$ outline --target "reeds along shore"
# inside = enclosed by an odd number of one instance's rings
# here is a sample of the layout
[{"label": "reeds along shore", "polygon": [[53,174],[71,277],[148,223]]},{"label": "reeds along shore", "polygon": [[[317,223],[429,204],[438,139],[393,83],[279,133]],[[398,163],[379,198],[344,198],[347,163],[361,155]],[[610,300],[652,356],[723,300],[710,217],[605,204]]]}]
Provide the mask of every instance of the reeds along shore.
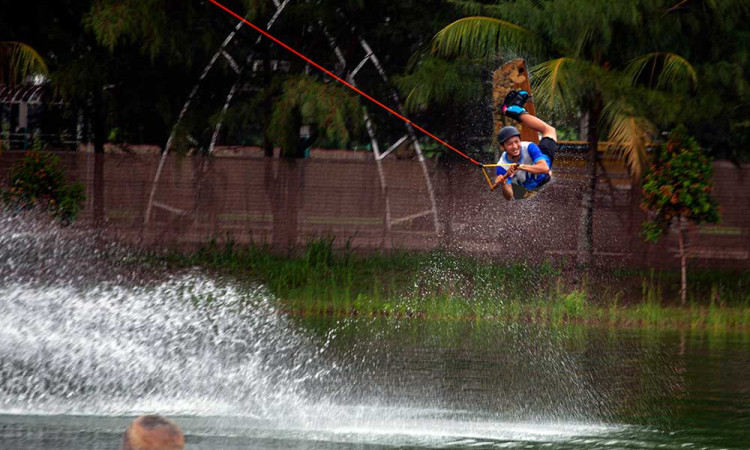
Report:
[{"label": "reeds along shore", "polygon": [[679,306],[679,272],[610,271],[585,274],[560,268],[550,263],[533,266],[524,264],[502,265],[468,256],[439,251],[358,255],[351,248],[335,249],[332,238],[311,240],[305,247],[282,256],[260,245],[239,246],[232,240],[212,240],[195,252],[169,254],[165,260],[177,266],[198,266],[235,277],[240,280],[264,284],[279,302],[280,308],[290,314],[330,316],[375,316],[448,320],[493,320],[502,322],[579,323],[598,325],[680,328],[687,327],[723,330],[750,330],[750,272],[694,271],[689,275],[688,306]]}]

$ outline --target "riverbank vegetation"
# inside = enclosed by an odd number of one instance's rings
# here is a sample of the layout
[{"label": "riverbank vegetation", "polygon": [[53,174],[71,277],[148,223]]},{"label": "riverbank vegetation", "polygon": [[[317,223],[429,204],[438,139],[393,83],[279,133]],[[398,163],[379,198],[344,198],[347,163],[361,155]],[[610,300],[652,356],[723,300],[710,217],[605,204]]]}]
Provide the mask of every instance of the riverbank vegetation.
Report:
[{"label": "riverbank vegetation", "polygon": [[179,267],[198,266],[246,281],[263,283],[278,300],[281,309],[292,315],[317,316],[376,316],[417,319],[498,321],[502,322],[579,323],[602,325],[677,328],[689,327],[733,330],[750,328],[750,273],[713,270],[695,270],[687,288],[687,305],[680,306],[680,271],[671,272],[610,270],[582,275],[575,270],[548,262],[539,265],[519,264],[503,264],[446,251],[376,253],[364,255],[355,252],[348,246],[336,251],[332,238],[312,240],[302,250],[282,256],[263,245],[240,246],[231,240],[213,240],[193,253],[172,253],[166,257],[168,262]]}]

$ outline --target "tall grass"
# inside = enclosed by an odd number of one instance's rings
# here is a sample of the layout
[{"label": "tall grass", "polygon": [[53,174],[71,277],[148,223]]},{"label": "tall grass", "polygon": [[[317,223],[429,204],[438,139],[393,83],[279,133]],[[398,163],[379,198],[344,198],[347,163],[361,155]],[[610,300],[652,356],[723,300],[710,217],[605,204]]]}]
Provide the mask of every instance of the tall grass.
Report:
[{"label": "tall grass", "polygon": [[356,315],[463,320],[528,321],[561,324],[574,322],[630,326],[663,327],[690,327],[724,329],[750,328],[750,275],[713,272],[696,275],[689,287],[689,307],[678,307],[679,274],[664,272],[613,272],[596,280],[590,280],[578,273],[567,271],[548,262],[534,266],[526,264],[502,264],[445,251],[374,253],[365,255],[354,252],[348,243],[338,250],[332,237],[309,240],[304,247],[282,255],[263,245],[253,244],[241,246],[231,239],[213,239],[197,251],[189,254],[170,254],[167,260],[181,266],[201,266],[232,275],[239,279],[263,283],[279,300],[281,308],[292,314],[346,316]]}]

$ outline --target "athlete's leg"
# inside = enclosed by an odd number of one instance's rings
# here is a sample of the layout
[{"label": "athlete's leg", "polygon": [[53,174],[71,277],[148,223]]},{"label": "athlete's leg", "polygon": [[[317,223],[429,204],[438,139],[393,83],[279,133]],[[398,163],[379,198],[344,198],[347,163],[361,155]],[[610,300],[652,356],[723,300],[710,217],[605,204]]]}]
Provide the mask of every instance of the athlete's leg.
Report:
[{"label": "athlete's leg", "polygon": [[557,136],[555,128],[549,125],[537,117],[530,115],[524,107],[530,95],[525,91],[517,91],[511,90],[506,96],[503,103],[499,108],[501,113],[542,134],[542,138],[547,137],[556,142]]},{"label": "athlete's leg", "polygon": [[510,91],[506,96],[504,103],[500,107],[501,112],[507,116],[517,121],[523,125],[541,134],[540,147],[541,151],[550,158],[550,169],[551,164],[554,160],[555,153],[558,147],[556,129],[537,117],[528,113],[524,107],[525,103],[529,96],[526,91]]},{"label": "athlete's leg", "polygon": [[552,168],[552,164],[555,158],[555,154],[558,148],[558,144],[552,138],[548,137],[543,137],[540,141],[539,147],[541,151],[544,155],[548,156],[550,160],[549,163],[550,169]]},{"label": "athlete's leg", "polygon": [[557,136],[556,129],[548,124],[537,117],[527,113],[521,114],[518,120],[521,124],[534,130],[542,134],[542,138],[549,138],[556,142],[557,140]]}]

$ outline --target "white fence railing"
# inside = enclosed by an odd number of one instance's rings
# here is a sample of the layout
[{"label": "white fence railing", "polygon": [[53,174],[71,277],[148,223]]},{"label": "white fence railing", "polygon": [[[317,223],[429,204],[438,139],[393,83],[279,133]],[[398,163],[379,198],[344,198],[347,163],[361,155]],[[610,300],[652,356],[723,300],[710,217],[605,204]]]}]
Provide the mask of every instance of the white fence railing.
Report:
[{"label": "white fence railing", "polygon": [[74,134],[60,133],[37,133],[29,131],[30,132],[0,132],[0,150],[24,150],[32,148],[36,137],[38,137],[45,146],[58,149],[65,148],[75,149],[78,143]]}]

